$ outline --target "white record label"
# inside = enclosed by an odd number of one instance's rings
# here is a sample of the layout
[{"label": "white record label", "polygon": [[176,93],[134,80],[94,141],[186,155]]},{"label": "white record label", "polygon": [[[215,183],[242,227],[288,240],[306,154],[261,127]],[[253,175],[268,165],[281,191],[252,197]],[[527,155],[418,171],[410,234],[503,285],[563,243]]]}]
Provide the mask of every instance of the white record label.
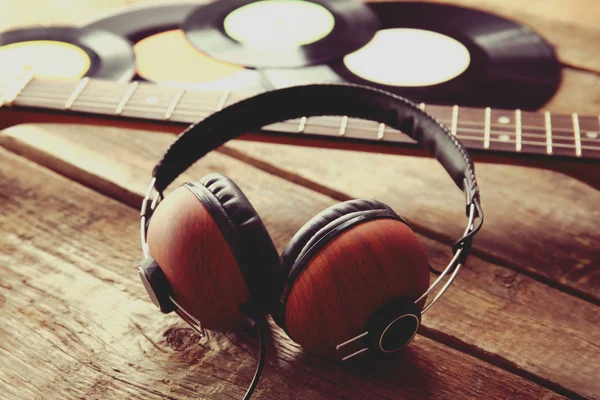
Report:
[{"label": "white record label", "polygon": [[44,40],[18,42],[0,47],[0,73],[15,76],[23,75],[27,73],[31,73],[36,76],[53,77],[78,78],[83,77],[90,67],[91,63],[90,59],[87,53],[79,47],[65,42]]},{"label": "white record label", "polygon": [[328,36],[333,30],[335,23],[334,16],[325,7],[311,2],[296,0],[266,0],[248,4],[237,9],[229,14],[224,20],[224,30],[233,39],[250,47],[270,50],[293,48],[314,43]]},{"label": "white record label", "polygon": [[365,80],[389,86],[406,87],[419,87],[435,85],[448,81],[462,74],[469,67],[471,59],[469,51],[462,43],[451,37],[432,31],[408,28],[392,28],[378,31],[372,40],[362,48],[344,57],[344,64],[352,73]]}]

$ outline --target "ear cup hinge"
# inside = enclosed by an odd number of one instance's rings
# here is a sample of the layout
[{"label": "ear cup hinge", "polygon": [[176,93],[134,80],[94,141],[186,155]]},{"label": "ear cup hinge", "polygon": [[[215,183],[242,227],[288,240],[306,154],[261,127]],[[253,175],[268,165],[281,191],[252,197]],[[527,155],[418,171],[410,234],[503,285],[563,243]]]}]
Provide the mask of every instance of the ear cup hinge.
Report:
[{"label": "ear cup hinge", "polygon": [[180,316],[183,320],[189,324],[192,329],[202,337],[205,337],[205,332],[199,320],[185,310],[174,298],[172,289],[167,278],[158,264],[152,257],[147,257],[139,264],[138,269],[139,276],[152,302],[161,312],[166,313],[174,312]]},{"label": "ear cup hinge", "polygon": [[355,337],[344,342],[336,346],[336,351],[353,343],[360,341],[364,343],[365,347],[361,348],[342,358],[341,361],[345,361],[371,349],[372,350],[384,353],[393,353],[404,347],[411,342],[420,327],[421,319],[421,315],[419,307],[408,297],[398,297],[387,302],[373,312],[365,327],[365,331]]}]

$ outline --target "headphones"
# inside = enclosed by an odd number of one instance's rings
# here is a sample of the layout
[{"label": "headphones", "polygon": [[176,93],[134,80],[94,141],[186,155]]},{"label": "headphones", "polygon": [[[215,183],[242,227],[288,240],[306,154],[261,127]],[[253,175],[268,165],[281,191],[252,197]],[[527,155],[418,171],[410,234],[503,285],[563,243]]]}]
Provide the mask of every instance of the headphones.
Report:
[{"label": "headphones", "polygon": [[[446,291],[467,259],[473,238],[482,226],[483,217],[473,163],[468,153],[445,126],[404,98],[377,89],[355,85],[307,85],[266,92],[227,107],[182,132],[157,164],[141,209],[141,233],[144,258],[139,267],[139,275],[153,303],[164,313],[175,311],[202,336],[205,328],[220,331],[233,330],[247,319],[259,331],[260,355],[256,373],[245,398],[249,398],[257,384],[264,362],[264,315],[269,313],[290,338],[312,352],[330,358],[346,360],[368,350],[389,353],[399,350],[413,339],[421,323],[421,317]],[[164,198],[163,192],[174,179],[204,155],[237,136],[273,123],[301,117],[335,115],[373,120],[406,133],[434,155],[465,195],[468,221],[463,235],[454,246],[452,259],[442,272],[431,269],[425,251],[408,223],[388,206],[376,200],[363,199],[347,201],[328,208],[311,219],[293,237],[280,256],[258,214],[240,188],[230,179],[214,172],[196,182],[186,183]],[[450,277],[427,306],[426,298],[446,277]],[[439,275],[430,287],[430,269]]]}]

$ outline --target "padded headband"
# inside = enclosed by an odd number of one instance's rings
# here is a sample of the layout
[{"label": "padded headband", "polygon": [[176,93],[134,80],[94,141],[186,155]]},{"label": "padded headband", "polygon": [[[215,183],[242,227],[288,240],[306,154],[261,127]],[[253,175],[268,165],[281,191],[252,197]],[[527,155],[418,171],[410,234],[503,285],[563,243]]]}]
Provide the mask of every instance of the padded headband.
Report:
[{"label": "padded headband", "polygon": [[472,161],[468,153],[444,125],[409,101],[401,97],[381,90],[363,86],[342,84],[344,85],[316,85],[298,86],[266,92],[231,105],[190,127],[180,134],[153,170],[153,175],[156,179],[155,188],[161,193],[178,176],[204,155],[230,140],[246,132],[256,130],[273,123],[306,116],[338,115],[365,119],[383,123],[408,135],[429,151],[440,162],[459,188],[465,192],[468,206],[480,197]]}]

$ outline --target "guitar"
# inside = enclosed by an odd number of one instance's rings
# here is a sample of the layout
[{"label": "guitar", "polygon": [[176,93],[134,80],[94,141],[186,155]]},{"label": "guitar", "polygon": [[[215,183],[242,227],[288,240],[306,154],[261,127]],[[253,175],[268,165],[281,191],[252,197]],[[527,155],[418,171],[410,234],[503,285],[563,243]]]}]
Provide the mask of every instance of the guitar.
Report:
[{"label": "guitar", "polygon": [[[257,93],[183,89],[149,83],[135,82],[126,83],[85,78],[79,80],[30,77],[3,90],[0,85],[0,129],[13,125],[29,122],[69,123],[114,126],[176,133],[226,106]],[[563,115],[515,110],[484,109],[420,104],[419,107],[439,119],[470,151],[475,161],[539,167],[566,173],[600,190],[600,116]],[[344,117],[304,117],[270,125],[258,132],[246,134],[241,139],[301,145],[422,156],[428,156],[427,152],[405,135],[380,123]]]}]

